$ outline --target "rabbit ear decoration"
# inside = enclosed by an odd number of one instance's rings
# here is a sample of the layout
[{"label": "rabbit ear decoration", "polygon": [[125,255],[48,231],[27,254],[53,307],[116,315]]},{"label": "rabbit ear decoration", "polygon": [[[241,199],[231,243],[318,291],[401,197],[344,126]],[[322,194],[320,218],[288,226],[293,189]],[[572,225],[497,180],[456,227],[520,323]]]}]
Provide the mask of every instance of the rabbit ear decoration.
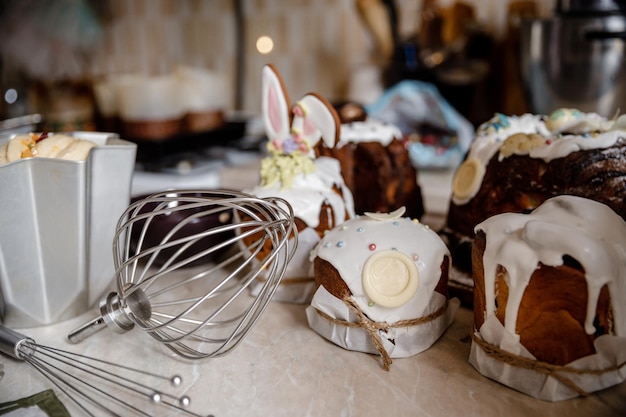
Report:
[{"label": "rabbit ear decoration", "polygon": [[281,77],[276,69],[271,65],[267,65],[263,68],[262,75],[262,111],[265,128],[270,141],[277,140],[282,141],[289,137],[291,124],[290,107],[289,99]]},{"label": "rabbit ear decoration", "polygon": [[323,143],[330,148],[334,147],[338,140],[340,123],[338,115],[333,106],[324,98],[314,93],[306,94],[294,107],[294,117],[293,126],[294,130],[298,130],[307,140],[312,149],[322,139]]}]

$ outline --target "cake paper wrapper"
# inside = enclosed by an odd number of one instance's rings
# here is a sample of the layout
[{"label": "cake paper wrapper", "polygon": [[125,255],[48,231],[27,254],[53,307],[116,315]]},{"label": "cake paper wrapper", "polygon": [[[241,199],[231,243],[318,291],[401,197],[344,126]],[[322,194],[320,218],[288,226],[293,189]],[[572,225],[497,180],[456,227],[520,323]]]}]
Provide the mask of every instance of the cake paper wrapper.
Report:
[{"label": "cake paper wrapper", "polygon": [[[290,261],[280,284],[276,290],[272,298],[273,301],[293,303],[296,304],[309,304],[315,290],[315,284],[313,274],[313,264],[309,258],[310,252],[319,241],[320,239],[316,232],[309,227],[298,233],[298,246],[291,261]],[[257,297],[263,287],[265,282],[262,280],[256,280],[250,284],[251,295]],[[266,278],[262,272],[261,278]]]},{"label": "cake paper wrapper", "polygon": [[[324,287],[320,286],[314,294],[311,304],[306,310],[307,317],[310,327],[323,337],[345,349],[374,354],[379,353],[372,341],[369,333],[363,327],[351,327],[330,321],[320,315],[318,311],[338,320],[349,321],[358,324],[358,319],[345,303],[328,292]],[[379,331],[378,334],[386,351],[391,358],[399,358],[412,356],[425,350],[434,344],[454,320],[454,316],[460,304],[458,299],[454,298],[449,300],[446,311],[434,320],[417,325],[406,327],[390,327],[387,332]],[[430,314],[440,308],[445,301],[445,297],[436,292],[431,299],[424,315]]]},{"label": "cake paper wrapper", "polygon": [[[494,358],[485,352],[476,342],[472,342],[469,361],[482,375],[499,382],[523,393],[541,400],[555,402],[575,398],[582,395],[555,377],[533,369],[529,369],[510,364]],[[608,335],[604,335],[597,338],[594,343],[596,354],[590,355],[572,362],[560,368],[576,368],[581,373],[555,370],[553,374],[561,378],[565,378],[573,383],[581,390],[588,394],[622,383],[626,378],[626,338]],[[493,315],[487,318],[475,336],[511,354],[525,358],[535,359],[533,355],[511,334],[505,329],[497,318]],[[602,370],[611,369],[601,373],[581,372],[585,370]]]}]

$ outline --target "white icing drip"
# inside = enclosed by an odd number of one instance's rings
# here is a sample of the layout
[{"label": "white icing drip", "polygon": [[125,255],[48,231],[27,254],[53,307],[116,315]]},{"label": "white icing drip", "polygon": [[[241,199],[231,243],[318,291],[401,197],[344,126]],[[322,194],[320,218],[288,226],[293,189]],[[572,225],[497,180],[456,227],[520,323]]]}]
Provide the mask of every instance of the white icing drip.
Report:
[{"label": "white icing drip", "polygon": [[[520,133],[528,134],[535,133],[550,139],[550,143],[544,146],[532,149],[529,156],[535,158],[540,158],[546,161],[566,156],[572,152],[583,150],[605,148],[612,146],[621,138],[626,137],[626,130],[609,130],[589,135],[575,135],[571,134],[559,136],[557,132],[551,132],[546,126],[541,116],[529,114],[519,116],[511,116],[507,118],[509,126],[498,130],[488,128],[489,123],[482,125],[478,130],[477,135],[472,144],[469,155],[477,158],[486,165],[493,156],[500,148],[506,139],[513,134]],[[590,113],[584,116],[598,126],[606,127],[606,125],[597,120],[600,116]]]},{"label": "white icing drip", "polygon": [[341,125],[339,142],[335,147],[340,148],[349,143],[360,142],[380,142],[383,146],[387,146],[394,138],[401,139],[402,135],[401,131],[394,125],[386,123],[373,119],[369,119],[363,122],[354,122]]},{"label": "white icing drip", "polygon": [[517,133],[522,133],[527,134],[536,133],[546,137],[550,136],[550,132],[546,127],[540,116],[529,114],[507,117],[509,126],[498,130],[488,128],[491,122],[488,122],[480,126],[470,148],[469,155],[478,158],[485,166],[497,151],[498,152],[504,141],[510,136]]},{"label": "white icing drip", "polygon": [[[445,256],[450,258],[448,249],[438,235],[428,227],[406,218],[382,221],[362,216],[344,223],[326,234],[310,255],[312,260],[317,256],[327,261],[335,267],[349,288],[362,311],[372,320],[391,323],[399,320],[416,318],[429,313],[425,311],[432,299],[434,290],[441,276],[441,265]],[[407,255],[416,263],[419,274],[419,288],[408,303],[396,308],[386,308],[370,304],[362,283],[362,272],[364,264],[372,254],[385,250],[396,250]],[[370,248],[371,243],[375,245],[375,249]]]},{"label": "white icing drip", "polygon": [[486,248],[483,256],[485,289],[485,318],[495,313],[495,286],[496,270],[499,264],[505,268],[509,294],[506,310],[505,327],[511,334],[515,334],[517,315],[523,294],[539,262],[549,266],[562,266],[564,255],[569,255],[578,261],[585,269],[588,291],[587,314],[585,320],[585,330],[589,334],[596,332],[593,323],[600,290],[607,284],[611,296],[615,335],[622,337],[626,335],[626,222],[607,206],[589,199],[564,195],[549,199],[530,214],[505,213],[491,217],[475,227],[475,231],[483,230],[486,236]]},{"label": "white icing drip", "polygon": [[588,137],[576,135],[567,135],[559,137],[551,138],[551,143],[548,145],[532,149],[529,154],[530,157],[543,159],[547,162],[554,159],[564,157],[571,153],[583,150],[598,149],[602,149],[610,147],[616,144],[620,140],[626,138],[626,131],[618,131],[601,132],[598,136],[590,136]]},{"label": "white icing drip", "polygon": [[[289,202],[293,209],[295,217],[300,218],[309,226],[314,228],[318,226],[322,203],[327,202],[331,207],[338,223],[346,220],[345,214],[346,210],[350,216],[354,216],[354,207],[352,195],[341,177],[339,161],[333,158],[325,157],[315,159],[316,171],[309,174],[298,174],[295,178],[291,187],[284,189],[280,183],[269,186],[257,186],[247,192],[262,198],[269,197],[280,197]],[[343,194],[343,198],[333,190],[333,186],[339,186]]]}]

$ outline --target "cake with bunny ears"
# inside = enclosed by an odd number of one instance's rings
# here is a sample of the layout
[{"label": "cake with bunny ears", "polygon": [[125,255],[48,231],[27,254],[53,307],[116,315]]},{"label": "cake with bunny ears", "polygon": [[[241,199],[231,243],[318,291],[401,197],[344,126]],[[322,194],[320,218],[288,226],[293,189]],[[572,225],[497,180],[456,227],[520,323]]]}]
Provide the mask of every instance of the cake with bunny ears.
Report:
[{"label": "cake with bunny ears", "polygon": [[550,198],[529,214],[504,213],[491,217],[477,225],[472,253],[474,288],[474,332],[470,361],[482,374],[537,398],[556,401],[586,394],[622,382],[626,374],[626,222],[605,204],[580,197],[565,195]]},{"label": "cake with bunny ears", "polygon": [[451,323],[459,303],[457,299],[448,300],[447,284],[450,261],[449,251],[437,233],[415,219],[403,217],[406,210],[402,207],[391,213],[367,213],[347,221],[327,232],[311,254],[317,288],[307,312],[309,326],[323,337],[345,349],[381,355],[383,369],[389,370],[393,358],[407,357],[428,349],[444,332]]},{"label": "cake with bunny ears", "polygon": [[341,123],[341,132],[339,140],[333,147],[319,146],[319,154],[339,159],[344,181],[353,194],[356,214],[368,212],[390,212],[404,205],[408,216],[420,219],[425,212],[417,172],[411,161],[402,133],[396,126],[369,117],[364,108],[353,103],[345,103],[337,107]]},{"label": "cake with bunny ears", "polygon": [[[315,148],[322,142],[329,148],[333,147],[339,135],[340,124],[336,111],[326,100],[316,94],[307,94],[292,107],[280,75],[274,66],[266,65],[262,72],[263,118],[268,138],[268,156],[261,161],[260,184],[247,191],[259,197],[279,197],[287,201],[292,207],[298,232],[298,244],[296,252],[274,296],[273,300],[297,303],[308,303],[314,291],[313,267],[309,259],[309,253],[327,230],[354,216],[353,198],[341,175],[339,162],[333,158],[316,156]],[[252,284],[253,292],[261,286]]]},{"label": "cake with bunny ears", "polygon": [[517,116],[507,116],[498,114],[477,129],[476,136],[463,163],[458,168],[453,179],[453,189],[445,226],[442,232],[448,240],[452,255],[455,269],[469,274],[471,270],[471,244],[474,234],[473,228],[482,221],[494,215],[505,212],[529,212],[551,197],[564,194],[581,196],[606,204],[622,217],[626,218],[626,119],[624,115],[616,120],[609,120],[594,113],[585,113],[572,109],[560,109],[547,116],[528,114]]}]

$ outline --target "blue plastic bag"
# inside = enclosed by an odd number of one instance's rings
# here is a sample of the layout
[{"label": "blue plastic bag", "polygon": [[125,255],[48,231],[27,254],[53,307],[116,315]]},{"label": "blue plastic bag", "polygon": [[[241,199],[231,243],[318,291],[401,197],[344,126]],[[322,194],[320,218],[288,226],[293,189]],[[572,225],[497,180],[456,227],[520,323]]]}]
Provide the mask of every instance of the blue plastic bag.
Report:
[{"label": "blue plastic bag", "polygon": [[441,96],[438,90],[433,84],[414,80],[404,80],[386,90],[378,100],[366,106],[366,110],[370,117],[395,125],[400,129],[407,144],[409,155],[414,166],[419,169],[452,169],[457,167],[468,150],[474,135],[474,126],[466,119]]}]

